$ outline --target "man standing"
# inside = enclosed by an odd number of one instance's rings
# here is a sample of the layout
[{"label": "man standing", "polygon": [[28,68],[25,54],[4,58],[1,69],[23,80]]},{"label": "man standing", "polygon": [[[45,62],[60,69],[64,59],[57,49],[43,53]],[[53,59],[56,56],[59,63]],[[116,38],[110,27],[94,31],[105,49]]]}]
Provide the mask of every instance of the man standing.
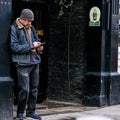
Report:
[{"label": "man standing", "polygon": [[16,63],[17,72],[18,76],[18,85],[19,91],[18,98],[17,115],[17,119],[20,120],[24,120],[25,116],[24,115],[25,109],[26,111],[26,117],[29,117],[37,120],[41,120],[40,116],[39,116],[36,114],[35,113],[36,104],[37,100],[38,89],[39,83],[39,64],[41,61],[40,54],[43,50],[43,47],[34,28],[31,23],[34,19],[34,14],[32,10],[28,9],[23,9],[19,18],[16,19],[13,25],[11,25],[11,37],[10,35],[11,42],[10,47],[11,45],[12,57],[12,61]]}]

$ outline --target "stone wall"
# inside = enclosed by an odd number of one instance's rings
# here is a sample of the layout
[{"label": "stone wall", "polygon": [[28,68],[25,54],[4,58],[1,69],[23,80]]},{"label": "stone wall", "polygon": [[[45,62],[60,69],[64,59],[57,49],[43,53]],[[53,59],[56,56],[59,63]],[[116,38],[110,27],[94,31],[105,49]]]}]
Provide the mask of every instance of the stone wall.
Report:
[{"label": "stone wall", "polygon": [[51,0],[52,1],[49,1],[49,22],[49,31],[48,52],[48,98],[51,99],[70,102],[79,102],[82,98],[82,93],[83,93],[82,89],[82,85],[85,75],[84,76],[85,70],[85,44],[86,14],[86,3],[82,0],[74,0],[74,2],[72,6],[67,9],[64,9],[64,15],[63,15],[58,19],[57,17],[60,9],[57,3],[56,3]]}]

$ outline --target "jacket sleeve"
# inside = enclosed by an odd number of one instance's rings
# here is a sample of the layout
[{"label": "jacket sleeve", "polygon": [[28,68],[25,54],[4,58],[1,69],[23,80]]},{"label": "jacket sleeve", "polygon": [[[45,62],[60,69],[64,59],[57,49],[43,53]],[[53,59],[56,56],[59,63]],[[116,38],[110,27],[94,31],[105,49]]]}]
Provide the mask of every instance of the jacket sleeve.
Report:
[{"label": "jacket sleeve", "polygon": [[19,35],[18,37],[19,32],[18,34],[16,28],[13,24],[11,27],[10,41],[10,45],[12,52],[17,53],[28,53],[29,52],[31,48],[29,44],[23,44],[21,45],[19,41]]}]

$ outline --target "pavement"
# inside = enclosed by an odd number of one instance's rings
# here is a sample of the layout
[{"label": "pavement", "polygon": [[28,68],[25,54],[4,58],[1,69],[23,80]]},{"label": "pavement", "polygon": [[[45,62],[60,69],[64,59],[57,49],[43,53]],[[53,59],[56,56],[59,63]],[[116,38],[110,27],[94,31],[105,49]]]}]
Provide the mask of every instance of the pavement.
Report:
[{"label": "pavement", "polygon": [[[40,104],[37,104],[37,106],[36,113],[40,115],[42,119],[43,120],[120,120],[120,105],[116,105],[100,107],[94,107],[84,106],[80,104],[60,102],[56,101],[46,101]],[[31,120],[33,119],[27,118],[25,119],[27,120]],[[16,106],[15,109],[14,111],[17,111],[16,110]],[[14,112],[14,116],[15,116],[15,112]]]}]

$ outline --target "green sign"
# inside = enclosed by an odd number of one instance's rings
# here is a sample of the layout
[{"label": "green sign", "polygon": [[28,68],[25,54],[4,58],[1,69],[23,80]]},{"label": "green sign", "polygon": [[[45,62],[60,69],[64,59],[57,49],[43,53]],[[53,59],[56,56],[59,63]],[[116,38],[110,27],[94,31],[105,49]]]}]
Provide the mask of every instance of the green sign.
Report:
[{"label": "green sign", "polygon": [[89,14],[90,19],[89,24],[89,26],[97,26],[95,27],[100,26],[100,19],[101,13],[99,8],[97,7],[92,7]]}]

